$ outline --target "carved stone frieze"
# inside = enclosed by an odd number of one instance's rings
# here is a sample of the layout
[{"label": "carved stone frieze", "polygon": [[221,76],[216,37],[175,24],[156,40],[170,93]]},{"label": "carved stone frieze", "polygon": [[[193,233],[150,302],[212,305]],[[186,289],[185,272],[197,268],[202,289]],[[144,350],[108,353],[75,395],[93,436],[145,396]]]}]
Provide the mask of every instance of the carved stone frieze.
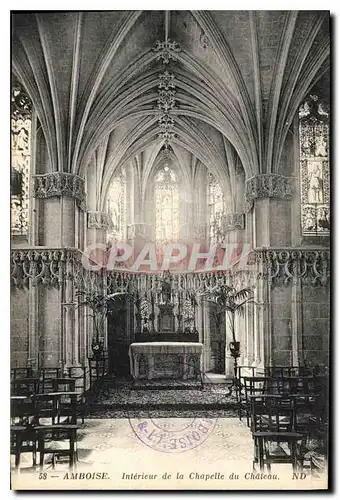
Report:
[{"label": "carved stone frieze", "polygon": [[108,230],[113,228],[113,223],[110,214],[105,212],[95,211],[88,211],[87,214],[87,222],[88,228],[92,228],[103,229]]},{"label": "carved stone frieze", "polygon": [[328,284],[330,279],[330,251],[327,249],[323,250],[315,249],[264,249],[252,251],[252,262],[258,265],[260,271],[261,266],[261,277],[267,279],[274,284],[282,284],[296,283],[299,279],[304,284],[324,286]]},{"label": "carved stone frieze", "polygon": [[[318,286],[326,286],[330,280],[330,251],[326,249],[291,248],[285,249],[275,249],[255,249],[249,255],[247,266],[234,266],[232,270],[224,271],[220,270],[195,273],[170,273],[168,278],[171,289],[177,293],[185,293],[192,290],[197,294],[216,291],[221,285],[240,287],[245,286],[255,286],[261,278],[275,285],[294,283],[299,281],[303,284]],[[105,282],[110,291],[138,291],[144,294],[152,291],[156,292],[164,281],[164,277],[156,273],[144,273],[121,270],[108,271],[103,269],[97,272],[92,271],[83,266],[82,259],[82,252],[76,249],[64,248],[55,249],[37,248],[11,250],[11,283],[18,288],[40,285],[58,287],[67,280],[71,280],[77,289],[102,289]]]},{"label": "carved stone frieze", "polygon": [[72,261],[73,254],[67,249],[45,249],[43,250],[33,249],[13,250],[11,253],[11,280],[13,285],[19,288],[27,287],[30,285],[35,286],[40,283],[45,286],[59,287],[65,278],[66,268],[66,264]]},{"label": "carved stone frieze", "polygon": [[264,198],[277,198],[285,200],[291,200],[293,193],[293,179],[289,177],[270,173],[272,174],[261,174],[246,180],[245,187],[245,211],[248,212],[252,209],[253,205],[255,199]]},{"label": "carved stone frieze", "polygon": [[67,196],[75,198],[78,206],[83,210],[85,210],[86,195],[85,192],[85,184],[84,179],[74,174],[63,172],[55,172],[51,173],[33,175],[33,196],[37,198],[46,198]]},{"label": "carved stone frieze", "polygon": [[40,285],[53,288],[58,288],[67,282],[67,280],[71,281],[76,289],[85,290],[103,290],[103,274],[100,272],[93,272],[83,266],[82,259],[83,253],[77,249],[69,248],[45,249],[47,248],[30,248],[28,249],[19,249],[11,251],[11,271],[10,275],[12,287],[21,288],[28,288]]},{"label": "carved stone frieze", "polygon": [[170,60],[175,60],[177,55],[180,51],[181,50],[178,43],[176,41],[172,41],[168,38],[163,42],[158,41],[157,40],[156,45],[153,49],[154,52],[158,52],[157,59],[158,60],[162,60],[163,64],[169,64]]}]

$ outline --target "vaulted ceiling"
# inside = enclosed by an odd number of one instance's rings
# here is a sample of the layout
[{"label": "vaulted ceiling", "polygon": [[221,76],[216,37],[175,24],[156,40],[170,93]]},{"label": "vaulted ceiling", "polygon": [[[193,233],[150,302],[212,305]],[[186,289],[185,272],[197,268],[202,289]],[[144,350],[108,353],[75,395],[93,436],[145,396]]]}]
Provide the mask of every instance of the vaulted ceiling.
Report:
[{"label": "vaulted ceiling", "polygon": [[[95,158],[104,190],[116,168],[130,161],[142,162],[148,170],[163,146],[157,104],[160,95],[159,76],[166,71],[174,76],[175,105],[171,110],[173,138],[171,145],[178,159],[190,153],[193,165],[200,161],[222,178],[228,179],[238,161],[242,165],[246,179],[260,172],[277,172],[287,133],[301,101],[312,85],[328,72],[330,63],[329,11],[169,11],[103,11],[99,12],[13,13],[12,66],[15,76],[22,82],[33,102],[46,140],[51,170],[64,170],[83,175],[90,161]],[[163,42],[167,37],[178,44],[168,64],[164,64],[160,51],[155,50],[157,40]]]}]

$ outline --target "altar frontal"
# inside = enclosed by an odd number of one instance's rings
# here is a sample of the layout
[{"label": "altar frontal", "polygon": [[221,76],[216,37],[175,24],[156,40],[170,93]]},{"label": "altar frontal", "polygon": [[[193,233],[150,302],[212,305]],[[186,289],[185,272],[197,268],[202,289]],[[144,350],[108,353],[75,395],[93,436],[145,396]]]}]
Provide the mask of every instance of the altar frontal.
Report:
[{"label": "altar frontal", "polygon": [[203,343],[185,342],[144,342],[140,343],[132,343],[129,348],[130,368],[130,372],[134,379],[176,379],[189,380],[198,379],[200,375],[201,358],[203,349]]}]

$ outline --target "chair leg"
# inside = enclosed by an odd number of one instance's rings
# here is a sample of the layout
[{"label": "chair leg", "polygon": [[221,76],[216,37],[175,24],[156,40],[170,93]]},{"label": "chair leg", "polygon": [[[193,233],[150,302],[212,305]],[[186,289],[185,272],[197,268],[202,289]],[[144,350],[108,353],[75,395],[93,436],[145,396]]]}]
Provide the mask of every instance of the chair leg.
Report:
[{"label": "chair leg", "polygon": [[291,445],[291,451],[292,459],[293,471],[295,472],[297,469],[297,444],[295,440],[294,440]]},{"label": "chair leg", "polygon": [[16,435],[15,440],[15,465],[16,469],[19,469],[20,467],[20,461],[21,443],[21,439],[19,435]]},{"label": "chair leg", "polygon": [[36,441],[34,441],[32,454],[33,466],[35,467],[37,464],[37,456]]},{"label": "chair leg", "polygon": [[70,438],[70,468],[72,468],[73,469],[76,462],[76,431],[74,430],[75,431],[71,431]]},{"label": "chair leg", "polygon": [[40,438],[38,444],[39,458],[39,462],[40,470],[43,470],[44,464],[44,439],[42,438]]},{"label": "chair leg", "polygon": [[260,471],[263,472],[264,470],[264,452],[263,439],[261,438],[259,438],[258,445],[259,459]]}]

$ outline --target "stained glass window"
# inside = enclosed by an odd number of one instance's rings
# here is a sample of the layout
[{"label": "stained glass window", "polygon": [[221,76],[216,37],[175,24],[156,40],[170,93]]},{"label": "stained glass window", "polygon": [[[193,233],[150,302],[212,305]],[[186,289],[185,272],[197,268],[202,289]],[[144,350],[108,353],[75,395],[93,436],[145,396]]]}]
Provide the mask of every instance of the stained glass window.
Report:
[{"label": "stained glass window", "polygon": [[155,178],[155,233],[156,241],[160,242],[173,241],[178,240],[179,236],[179,187],[178,178],[176,172],[170,167],[168,162],[165,162],[163,166],[157,171]]},{"label": "stained glass window", "polygon": [[301,175],[301,205],[302,231],[303,235],[328,235],[330,228],[330,207],[329,170],[329,111],[328,106],[319,99],[318,95],[311,94],[300,107],[299,112],[300,163]]},{"label": "stained glass window", "polygon": [[15,82],[12,87],[11,100],[11,232],[15,235],[24,235],[28,233],[29,221],[29,193],[30,171],[30,157],[31,153],[30,148],[32,114],[32,105],[31,101],[19,83]]},{"label": "stained glass window", "polygon": [[223,232],[222,228],[224,213],[225,202],[221,185],[214,177],[209,171],[208,176],[208,198],[209,220],[209,236],[212,241],[218,241]]},{"label": "stained glass window", "polygon": [[121,169],[119,173],[112,178],[108,191],[107,202],[107,210],[111,217],[113,225],[113,228],[108,233],[108,239],[113,242],[124,241],[125,237],[126,219],[126,174],[125,169]]}]

